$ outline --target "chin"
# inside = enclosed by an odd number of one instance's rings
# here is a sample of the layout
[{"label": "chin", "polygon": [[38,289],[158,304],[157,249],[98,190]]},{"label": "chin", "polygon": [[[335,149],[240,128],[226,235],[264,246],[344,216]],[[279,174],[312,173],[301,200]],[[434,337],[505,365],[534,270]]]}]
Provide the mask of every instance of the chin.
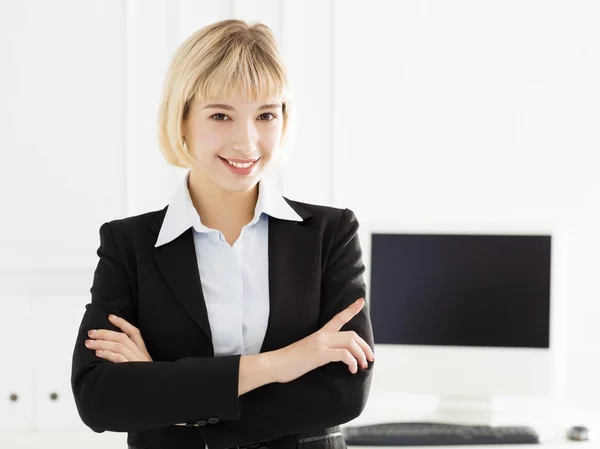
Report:
[{"label": "chin", "polygon": [[245,175],[234,174],[228,170],[228,168],[222,166],[217,170],[215,170],[213,180],[219,184],[224,190],[228,191],[241,193],[250,191],[256,186],[265,173],[267,166],[264,160],[258,161],[258,163],[253,172]]},{"label": "chin", "polygon": [[260,180],[260,176],[255,176],[250,179],[230,180],[225,180],[221,179],[218,183],[224,190],[237,193],[242,193],[247,192],[253,189]]}]

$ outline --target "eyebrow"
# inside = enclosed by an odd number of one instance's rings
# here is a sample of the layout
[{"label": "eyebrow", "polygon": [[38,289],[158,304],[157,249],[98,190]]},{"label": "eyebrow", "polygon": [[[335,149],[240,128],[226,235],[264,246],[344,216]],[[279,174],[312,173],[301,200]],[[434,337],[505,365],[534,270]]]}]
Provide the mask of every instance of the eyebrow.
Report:
[{"label": "eyebrow", "polygon": [[[231,106],[224,104],[207,104],[203,109],[217,108],[226,110],[235,111],[235,110],[236,109]],[[281,107],[282,106],[281,102],[276,104],[266,104],[259,107],[258,110],[263,110],[277,108]]]}]

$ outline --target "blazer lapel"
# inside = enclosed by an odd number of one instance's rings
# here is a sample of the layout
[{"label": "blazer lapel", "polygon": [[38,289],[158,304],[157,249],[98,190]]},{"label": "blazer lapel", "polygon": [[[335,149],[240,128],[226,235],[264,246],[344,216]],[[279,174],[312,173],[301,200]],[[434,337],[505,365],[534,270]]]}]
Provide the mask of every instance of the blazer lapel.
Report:
[{"label": "blazer lapel", "polygon": [[[298,309],[302,306],[313,280],[318,251],[321,243],[320,234],[317,230],[304,227],[302,223],[269,217],[268,229],[269,290],[270,312],[266,334],[261,348],[261,352],[279,349],[285,341],[284,337],[290,332],[290,325],[297,320]],[[154,258],[167,283],[178,300],[211,341],[212,337],[208,315],[199,274],[193,237],[193,227],[171,242],[154,249]],[[292,202],[288,202],[304,220],[312,215]],[[165,208],[152,229],[158,235],[167,208]]]},{"label": "blazer lapel", "polygon": [[[279,349],[285,342],[285,337],[298,319],[298,309],[302,306],[314,277],[315,264],[320,244],[320,233],[316,230],[304,227],[302,223],[277,219],[269,217],[269,246],[268,250],[269,270],[269,291],[270,310],[267,331],[260,351],[264,352]],[[303,218],[307,218],[311,214],[290,203]]]},{"label": "blazer lapel", "polygon": [[[195,248],[193,240],[193,229],[191,227],[172,242],[154,249],[154,258],[167,283],[182,306],[204,332],[211,342],[212,338],[207,310],[203,294],[198,268]],[[158,234],[164,214],[152,229]]]}]

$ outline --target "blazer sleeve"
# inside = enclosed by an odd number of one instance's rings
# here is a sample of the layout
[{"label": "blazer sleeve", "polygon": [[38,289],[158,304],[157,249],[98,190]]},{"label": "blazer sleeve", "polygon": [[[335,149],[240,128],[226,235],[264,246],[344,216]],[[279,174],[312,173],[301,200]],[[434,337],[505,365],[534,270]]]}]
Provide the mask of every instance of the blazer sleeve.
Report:
[{"label": "blazer sleeve", "polygon": [[91,290],[91,303],[87,304],[77,336],[72,359],[71,384],[78,413],[85,424],[95,432],[112,431],[135,431],[158,428],[178,423],[210,419],[237,419],[240,415],[238,393],[239,369],[239,355],[212,358],[186,358],[175,361],[113,363],[97,357],[94,352],[85,346],[88,329],[109,329],[122,332],[107,319],[110,313],[117,314],[136,326],[134,298],[129,277],[108,222],[100,227],[99,261],[95,270]]},{"label": "blazer sleeve", "polygon": [[[253,444],[307,431],[313,428],[330,427],[348,422],[361,414],[365,406],[369,394],[373,363],[369,362],[368,369],[352,374],[343,362],[334,362],[314,370],[289,383],[272,383],[240,396],[241,417],[235,421],[223,421],[201,430],[209,449],[216,449]],[[334,242],[329,253],[322,279],[320,328],[334,316],[361,297],[365,298],[364,268],[358,236],[358,223],[354,213],[346,208],[341,215]],[[366,304],[361,311],[343,327],[342,331],[353,330],[373,348],[373,333]]]}]

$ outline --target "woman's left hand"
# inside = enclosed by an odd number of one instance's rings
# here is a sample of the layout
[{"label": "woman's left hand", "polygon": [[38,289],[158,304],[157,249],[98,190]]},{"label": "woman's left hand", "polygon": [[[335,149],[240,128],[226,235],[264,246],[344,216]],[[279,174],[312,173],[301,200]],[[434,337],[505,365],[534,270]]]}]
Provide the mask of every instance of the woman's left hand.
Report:
[{"label": "woman's left hand", "polygon": [[91,338],[85,342],[86,347],[96,351],[96,355],[99,357],[115,363],[129,362],[134,361],[153,362],[147,350],[139,329],[128,322],[124,319],[113,315],[109,315],[109,321],[124,332],[119,332],[103,329],[89,331],[87,335]]}]

